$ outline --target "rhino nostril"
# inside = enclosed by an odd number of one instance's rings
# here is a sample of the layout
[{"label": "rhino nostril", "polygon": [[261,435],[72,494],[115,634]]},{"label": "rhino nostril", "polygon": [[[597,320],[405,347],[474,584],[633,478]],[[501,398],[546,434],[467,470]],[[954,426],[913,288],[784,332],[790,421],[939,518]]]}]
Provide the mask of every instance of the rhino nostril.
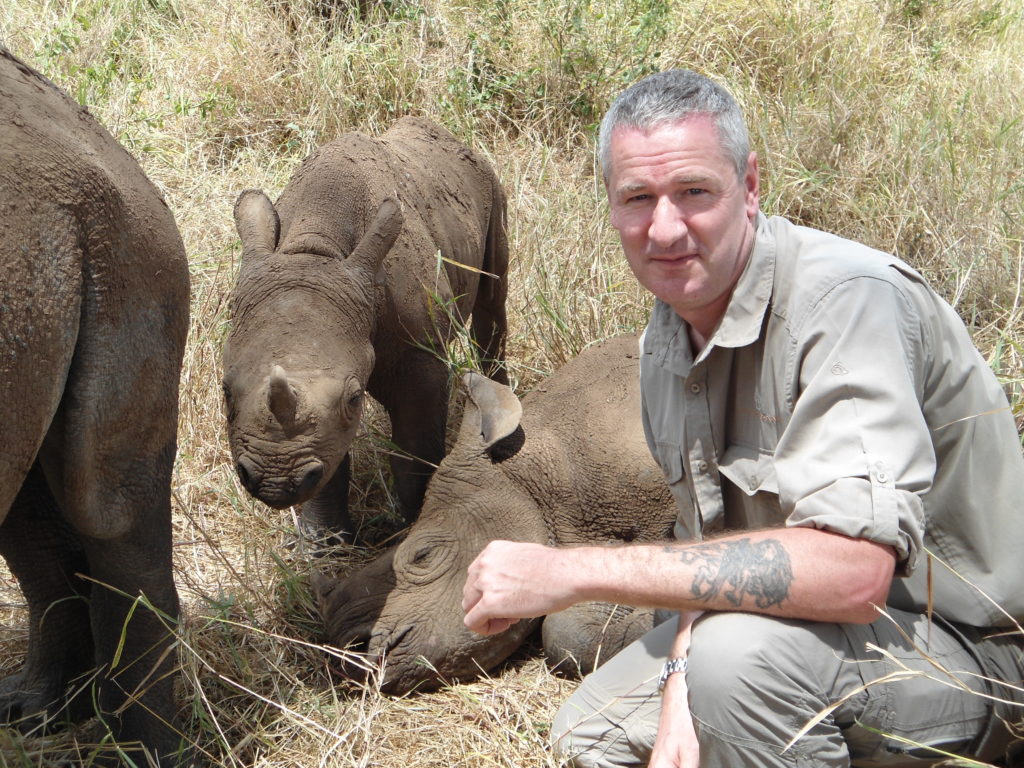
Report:
[{"label": "rhino nostril", "polygon": [[320,482],[324,474],[324,468],[321,462],[317,461],[307,465],[296,473],[292,480],[293,485],[297,494],[304,495],[311,492]]},{"label": "rhino nostril", "polygon": [[245,458],[240,458],[236,465],[236,471],[240,481],[247,490],[255,495],[258,488],[258,484],[254,478],[256,467],[251,461]]}]

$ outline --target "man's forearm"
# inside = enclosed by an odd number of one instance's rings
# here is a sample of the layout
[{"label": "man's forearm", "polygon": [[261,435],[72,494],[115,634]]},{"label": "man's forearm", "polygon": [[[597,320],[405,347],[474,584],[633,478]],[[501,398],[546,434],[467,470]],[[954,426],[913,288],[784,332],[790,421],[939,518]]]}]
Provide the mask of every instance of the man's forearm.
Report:
[{"label": "man's forearm", "polygon": [[872,605],[884,605],[896,560],[889,547],[813,529],[790,528],[749,532],[695,543],[677,542],[616,548],[582,548],[576,555],[577,564],[566,569],[574,575],[580,599],[599,600],[688,611],[713,610],[741,610],[801,619],[860,623],[871,621],[878,616]]}]

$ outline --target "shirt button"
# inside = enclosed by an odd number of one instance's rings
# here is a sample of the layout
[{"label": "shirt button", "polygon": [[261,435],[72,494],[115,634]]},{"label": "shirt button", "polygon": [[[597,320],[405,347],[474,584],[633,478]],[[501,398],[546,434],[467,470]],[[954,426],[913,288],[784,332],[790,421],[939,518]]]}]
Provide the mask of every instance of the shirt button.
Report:
[{"label": "shirt button", "polygon": [[884,484],[888,482],[889,478],[888,474],[885,472],[877,472],[877,482]]},{"label": "shirt button", "polygon": [[708,470],[708,462],[702,460],[697,463],[697,468],[700,473],[706,473]]},{"label": "shirt button", "polygon": [[701,385],[695,382],[690,385],[690,389],[693,394],[699,394],[701,390]]}]

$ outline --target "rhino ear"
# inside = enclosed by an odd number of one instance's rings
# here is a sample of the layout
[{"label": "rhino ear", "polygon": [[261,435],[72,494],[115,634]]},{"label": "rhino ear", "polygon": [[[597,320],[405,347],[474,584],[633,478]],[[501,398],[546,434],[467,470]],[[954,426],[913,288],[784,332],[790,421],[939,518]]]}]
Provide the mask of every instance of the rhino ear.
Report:
[{"label": "rhino ear", "polygon": [[248,189],[239,194],[234,206],[234,219],[244,250],[259,255],[265,255],[273,252],[277,246],[280,230],[280,221],[274,205],[262,190]]},{"label": "rhino ear", "polygon": [[480,417],[480,434],[485,448],[489,448],[499,441],[515,432],[521,423],[522,405],[510,387],[498,383],[478,373],[471,371],[464,375],[463,382],[467,390],[469,397],[478,410]]},{"label": "rhino ear", "polygon": [[349,257],[348,263],[360,270],[367,276],[367,282],[375,282],[380,279],[382,263],[401,231],[404,221],[401,206],[396,197],[388,197],[383,200],[373,221]]},{"label": "rhino ear", "polygon": [[285,370],[279,365],[275,365],[269,378],[268,389],[268,407],[278,422],[284,425],[290,424],[294,421],[297,404],[297,395],[287,376]]},{"label": "rhino ear", "polygon": [[312,591],[321,612],[324,612],[324,607],[332,592],[338,585],[338,580],[329,577],[314,569],[310,574],[310,583]]}]

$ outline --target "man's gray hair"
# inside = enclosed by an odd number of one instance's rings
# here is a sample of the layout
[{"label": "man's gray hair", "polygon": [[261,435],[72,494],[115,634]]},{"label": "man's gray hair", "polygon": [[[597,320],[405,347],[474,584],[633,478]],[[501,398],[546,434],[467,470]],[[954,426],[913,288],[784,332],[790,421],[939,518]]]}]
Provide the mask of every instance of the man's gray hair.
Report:
[{"label": "man's gray hair", "polygon": [[647,76],[630,87],[618,96],[605,115],[600,126],[598,140],[598,155],[605,181],[609,179],[611,168],[610,143],[613,132],[622,126],[649,131],[664,123],[671,123],[697,115],[707,115],[715,119],[722,148],[732,160],[740,179],[745,174],[750,150],[749,135],[740,107],[728,91],[709,78],[687,69],[674,69]]}]

